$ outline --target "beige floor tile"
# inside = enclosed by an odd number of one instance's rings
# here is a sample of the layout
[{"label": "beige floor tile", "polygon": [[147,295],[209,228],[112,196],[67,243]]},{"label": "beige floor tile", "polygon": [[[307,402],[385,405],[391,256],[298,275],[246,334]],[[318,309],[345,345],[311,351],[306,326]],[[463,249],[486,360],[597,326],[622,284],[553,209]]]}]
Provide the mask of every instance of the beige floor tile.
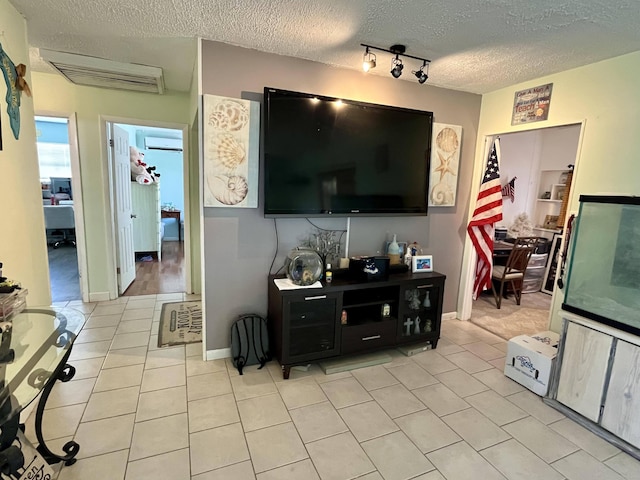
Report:
[{"label": "beige floor tile", "polygon": [[62,382],[56,382],[46,403],[46,408],[49,409],[77,404],[86,403],[91,395],[96,379],[94,378],[89,378],[87,379],[77,380],[64,383]]},{"label": "beige floor tile", "polygon": [[338,412],[357,440],[361,442],[385,435],[394,432],[398,430],[398,426],[382,409],[376,402],[372,401],[340,409]]},{"label": "beige floor tile", "polygon": [[413,357],[413,361],[432,375],[434,375],[458,368],[454,364],[438,353],[438,349],[420,353],[414,356]]},{"label": "beige floor tile", "polygon": [[[228,376],[225,372],[220,372],[195,376],[187,378],[187,388],[188,400],[191,401],[213,396],[222,395],[232,393],[231,383]],[[237,394],[236,399],[238,400]]]},{"label": "beige floor tile", "polygon": [[146,360],[147,350],[147,346],[142,346],[138,347],[135,347],[123,349],[113,350],[107,354],[106,359],[102,368],[106,369],[122,367],[134,365],[144,364]]},{"label": "beige floor tile", "polygon": [[76,360],[71,362],[73,367],[75,367],[76,371],[72,381],[89,378],[96,378],[100,372],[100,370],[106,357],[97,357],[92,359],[80,360]]},{"label": "beige floor tile", "polygon": [[[42,422],[42,432],[45,440],[51,440],[66,437],[73,436],[84,412],[86,404],[79,404],[45,410]],[[26,423],[25,435],[33,443],[37,443],[37,438],[35,434],[35,410],[29,417]]]},{"label": "beige floor tile", "polygon": [[187,399],[185,386],[180,386],[149,392],[141,393],[138,400],[138,404],[136,414],[136,422],[139,422],[153,419],[187,412]]},{"label": "beige floor tile", "polygon": [[330,402],[325,402],[296,409],[289,412],[298,431],[305,444],[314,441],[348,431],[348,428]]},{"label": "beige floor tile", "polygon": [[154,309],[156,302],[156,297],[152,298],[148,298],[140,299],[142,298],[134,299],[130,299],[126,307],[127,310],[140,309],[150,309],[148,308]]},{"label": "beige floor tile", "polygon": [[465,349],[474,354],[480,358],[486,361],[493,360],[503,357],[505,352],[499,350],[494,347],[483,342],[477,342],[464,345]]},{"label": "beige floor tile", "polygon": [[[151,330],[151,334],[153,334],[158,335],[159,331],[159,326],[160,322],[155,320],[152,321]],[[186,348],[186,345],[185,346]]]},{"label": "beige floor tile", "polygon": [[163,302],[161,303],[170,302],[177,302],[183,300],[183,296],[184,294],[180,292],[176,293],[169,293],[157,294],[156,297],[156,302]]},{"label": "beige floor tile", "polygon": [[[384,480],[382,476],[376,471],[370,473],[360,477],[359,476],[357,480]],[[423,477],[419,477],[417,478],[421,478]]]},{"label": "beige floor tile", "polygon": [[431,463],[415,446],[403,432],[397,432],[362,443],[362,447],[385,480],[405,480],[435,469]]},{"label": "beige floor tile", "polygon": [[189,448],[185,449],[179,450],[135,461],[129,462],[127,469],[125,480],[159,479],[164,478],[172,480],[191,480],[190,469]]},{"label": "beige floor tile", "polygon": [[582,480],[586,479],[609,480],[624,480],[624,478],[604,464],[599,461],[584,451],[578,451],[553,463],[553,467],[569,480]]},{"label": "beige floor tile", "polygon": [[[350,378],[354,378],[350,371],[341,372],[327,375],[316,365],[312,364],[311,369],[313,369],[312,375],[316,382],[320,385],[329,382],[342,379]],[[292,369],[291,372],[291,378],[293,378],[294,373],[299,374],[302,376],[306,375],[306,372],[297,372]],[[282,378],[282,374],[280,372],[280,378]]]},{"label": "beige floor tile", "polygon": [[389,372],[408,389],[411,390],[438,383],[438,380],[421,367],[414,363],[406,364],[388,368]]},{"label": "beige floor tile", "polygon": [[134,332],[134,333],[116,334],[109,349],[113,350],[136,347],[147,345],[149,341],[150,336],[150,332]]},{"label": "beige floor tile", "polygon": [[68,361],[71,363],[77,360],[82,360],[100,357],[106,357],[111,341],[107,340],[108,341],[93,342],[82,344],[74,345]]},{"label": "beige floor tile", "polygon": [[257,476],[257,480],[298,480],[302,479],[307,480],[320,480],[315,468],[310,460],[307,459],[302,461],[291,464],[262,473]]},{"label": "beige floor tile", "polygon": [[239,401],[237,403],[238,408],[244,431],[247,432],[284,423],[291,422],[287,409],[279,394],[271,394]]},{"label": "beige floor tile", "polygon": [[277,392],[277,389],[269,372],[263,369],[254,373],[249,371],[241,376],[239,375],[233,375],[230,377],[233,390],[237,400],[241,400],[245,399]]},{"label": "beige floor tile", "polygon": [[515,478],[525,480],[562,480],[563,476],[515,440],[512,439],[507,441],[483,450],[480,454],[509,479]]},{"label": "beige floor tile", "polygon": [[246,433],[246,439],[253,464],[256,474],[309,458],[307,452],[292,422],[283,424],[270,427]]},{"label": "beige floor tile", "polygon": [[159,350],[157,349],[163,348],[158,346],[158,334],[154,334],[152,333],[149,338],[149,342],[147,343],[148,349],[148,351]]},{"label": "beige floor tile", "polygon": [[246,461],[233,465],[217,469],[198,475],[193,476],[191,480],[256,480],[252,465],[250,461]]},{"label": "beige floor tile", "polygon": [[548,463],[553,462],[578,450],[578,447],[537,420],[531,417],[526,418],[504,426],[504,430],[506,431],[527,448]]},{"label": "beige floor tile", "polygon": [[122,317],[122,322],[134,321],[139,320],[149,320],[149,322],[153,322],[153,315],[154,311],[152,307],[151,308],[127,309],[123,312]]},{"label": "beige floor tile", "polygon": [[430,472],[419,476],[415,478],[411,480],[446,480],[439,471],[435,470],[434,470]]},{"label": "beige floor tile", "polygon": [[480,381],[502,396],[505,396],[514,394],[524,390],[525,388],[504,375],[503,370],[493,369],[484,371],[474,374],[473,377]]},{"label": "beige floor tile", "polygon": [[398,380],[388,372],[384,366],[378,365],[370,367],[363,368],[352,371],[353,375],[367,391],[373,390],[396,384],[398,383]]},{"label": "beige floor tile", "polygon": [[129,298],[128,296],[120,296],[120,297],[113,299],[110,300],[97,302],[97,306],[101,306],[116,305],[126,304],[128,302]]},{"label": "beige floor tile", "polygon": [[186,351],[186,356],[189,357],[200,357],[201,360],[202,358],[202,351],[203,347],[202,342],[198,342],[196,343],[192,343],[185,345]]},{"label": "beige floor tile", "polygon": [[475,409],[471,408],[442,417],[442,420],[476,450],[480,450],[504,441],[510,438],[508,434]]},{"label": "beige floor tile", "polygon": [[115,452],[79,460],[74,464],[70,466],[64,466],[60,472],[57,480],[105,480],[105,472],[109,472],[109,480],[124,480],[125,473],[127,466],[128,450],[121,450]]},{"label": "beige floor tile", "polygon": [[148,352],[145,365],[145,369],[150,369],[166,367],[177,365],[185,365],[185,354],[184,349],[176,348],[178,349],[170,348],[167,349],[160,349]]},{"label": "beige floor tile", "polygon": [[598,460],[604,461],[620,453],[620,450],[611,444],[580,425],[569,418],[564,419],[549,425],[550,428],[563,436]]},{"label": "beige floor tile", "polygon": [[423,453],[427,453],[457,442],[462,440],[456,433],[432,412],[428,410],[422,411],[398,418],[395,421],[401,429],[414,443]]},{"label": "beige floor tile", "polygon": [[342,408],[360,403],[363,403],[372,400],[372,398],[354,377],[350,377],[321,384],[321,388],[334,406],[336,408]]},{"label": "beige floor tile", "polygon": [[68,302],[67,307],[72,308],[81,312],[85,314],[90,314],[94,310],[98,303],[85,303],[80,300],[76,300]]},{"label": "beige floor tile", "polygon": [[84,422],[79,425],[74,440],[81,446],[77,459],[91,457],[130,448],[130,446],[134,423],[135,414],[131,414],[89,422]]},{"label": "beige floor tile", "polygon": [[449,355],[446,358],[460,368],[471,374],[494,368],[492,365],[486,362],[479,357],[470,352],[467,351]]},{"label": "beige floor tile", "polygon": [[441,337],[438,342],[436,351],[441,355],[445,356],[450,354],[457,353],[464,351],[464,348],[449,340],[445,338]]},{"label": "beige floor tile", "polygon": [[437,415],[441,416],[456,412],[468,408],[470,405],[443,384],[433,385],[414,390],[413,392],[419,400],[423,403]]},{"label": "beige floor tile", "polygon": [[322,480],[339,480],[355,478],[374,471],[376,469],[365,452],[351,433],[345,433],[313,442],[306,445],[310,456]]},{"label": "beige floor tile", "polygon": [[92,312],[91,316],[114,315],[122,314],[126,306],[126,303],[116,303],[108,305],[98,304]]},{"label": "beige floor tile", "polygon": [[640,480],[640,461],[623,452],[622,452],[606,461],[605,464],[628,480]]},{"label": "beige floor tile", "polygon": [[[194,344],[187,344],[185,352],[186,356],[186,366],[187,376],[192,376],[210,373],[222,372],[226,372],[226,364],[224,359],[220,359],[207,361],[203,361],[201,357],[201,351],[198,350],[197,356],[189,355],[189,346]],[[195,344],[196,345],[200,346],[200,344]]]},{"label": "beige floor tile", "polygon": [[277,387],[288,409],[293,409],[318,403],[326,402],[328,399],[322,390],[313,379],[302,379],[295,381],[287,381],[277,383]]},{"label": "beige floor tile", "polygon": [[77,345],[90,342],[94,342],[112,340],[113,336],[115,335],[116,327],[112,326],[102,327],[97,328],[83,329],[79,334],[74,343],[74,345]]},{"label": "beige floor tile", "polygon": [[131,387],[97,393],[93,393],[90,398],[82,418],[82,422],[97,420],[136,412],[138,402],[139,386]]},{"label": "beige floor tile", "polygon": [[504,356],[497,359],[491,360],[488,362],[492,365],[497,369],[501,371],[503,371],[505,366],[505,361],[506,357]]},{"label": "beige floor tile", "polygon": [[160,418],[143,422],[135,423],[131,445],[129,459],[131,461],[166,453],[177,449],[188,448],[189,444],[188,421],[186,412],[178,415],[167,416]]},{"label": "beige floor tile", "polygon": [[566,417],[563,414],[544,403],[541,397],[538,396],[527,390],[511,395],[505,398],[523,410],[543,423],[549,424],[562,419]]},{"label": "beige floor tile", "polygon": [[391,418],[395,418],[413,413],[422,410],[427,409],[425,405],[403,385],[393,385],[388,387],[383,388],[370,392],[372,396]]},{"label": "beige floor tile", "polygon": [[85,324],[85,329],[101,328],[108,327],[117,327],[121,320],[122,314],[117,314],[113,315],[95,316],[91,315]]},{"label": "beige floor tile", "polygon": [[151,330],[152,319],[143,319],[141,320],[135,320],[123,321],[118,325],[116,333],[119,334],[127,333],[144,332]]},{"label": "beige floor tile", "polygon": [[[240,423],[229,425],[190,434],[191,472],[193,476],[250,459],[247,443]],[[211,447],[215,445],[215,449]]]},{"label": "beige floor tile", "polygon": [[477,453],[465,442],[459,442],[455,444],[427,454],[427,457],[446,478],[448,480],[467,480],[471,479],[494,480],[506,480],[506,478],[496,470],[493,466]]},{"label": "beige floor tile", "polygon": [[141,392],[146,392],[163,389],[186,385],[186,378],[185,369],[183,365],[169,367],[149,370],[144,370],[142,379]]},{"label": "beige floor tile", "polygon": [[460,397],[464,397],[482,392],[488,390],[488,387],[471,376],[471,375],[460,369],[456,369],[451,371],[436,375],[435,377]]},{"label": "beige floor tile", "polygon": [[240,419],[237,406],[233,394],[226,394],[188,402],[189,426],[189,431],[192,433],[234,423],[238,423]]},{"label": "beige floor tile", "polygon": [[528,416],[526,412],[516,406],[493,391],[486,391],[472,396],[466,397],[465,400],[480,412],[487,417],[493,422],[500,426],[510,423]]},{"label": "beige floor tile", "polygon": [[143,365],[130,365],[132,366],[121,367],[104,370],[99,374],[94,388],[94,392],[100,392],[134,386],[138,386],[141,384],[143,372]]}]

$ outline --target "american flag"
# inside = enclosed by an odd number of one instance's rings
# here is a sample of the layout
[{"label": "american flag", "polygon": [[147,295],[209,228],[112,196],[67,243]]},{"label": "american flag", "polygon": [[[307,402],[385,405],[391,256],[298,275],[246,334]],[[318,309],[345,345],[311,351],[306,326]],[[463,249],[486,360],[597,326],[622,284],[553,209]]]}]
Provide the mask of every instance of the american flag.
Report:
[{"label": "american flag", "polygon": [[509,181],[506,185],[502,187],[501,192],[502,197],[508,197],[510,198],[512,203],[514,202],[515,194],[515,181],[518,177],[514,177],[511,181]]},{"label": "american flag", "polygon": [[473,216],[467,228],[468,232],[477,254],[477,260],[473,293],[474,300],[485,289],[491,287],[492,259],[494,232],[494,224],[502,219],[502,199],[498,160],[499,141],[496,137],[491,148]]}]

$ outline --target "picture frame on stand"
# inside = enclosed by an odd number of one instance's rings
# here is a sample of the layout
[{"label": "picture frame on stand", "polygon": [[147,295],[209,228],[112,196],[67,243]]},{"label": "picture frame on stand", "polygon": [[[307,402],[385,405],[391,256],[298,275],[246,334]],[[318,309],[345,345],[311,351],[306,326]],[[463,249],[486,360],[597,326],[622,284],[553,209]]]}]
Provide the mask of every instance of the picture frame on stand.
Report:
[{"label": "picture frame on stand", "polygon": [[432,255],[417,255],[412,257],[412,273],[416,273],[433,272],[433,260]]}]

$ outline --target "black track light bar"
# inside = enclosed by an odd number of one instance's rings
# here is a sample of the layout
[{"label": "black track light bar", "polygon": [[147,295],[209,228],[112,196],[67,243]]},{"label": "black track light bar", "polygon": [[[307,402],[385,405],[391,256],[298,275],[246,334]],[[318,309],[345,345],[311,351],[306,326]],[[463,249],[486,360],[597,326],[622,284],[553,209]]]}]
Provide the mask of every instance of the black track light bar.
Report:
[{"label": "black track light bar", "polygon": [[432,62],[429,60],[424,58],[411,55],[405,53],[406,49],[405,45],[393,45],[388,49],[383,48],[361,43],[360,45],[365,48],[380,51],[389,53],[394,55],[398,55],[409,58],[422,61],[424,64]]}]

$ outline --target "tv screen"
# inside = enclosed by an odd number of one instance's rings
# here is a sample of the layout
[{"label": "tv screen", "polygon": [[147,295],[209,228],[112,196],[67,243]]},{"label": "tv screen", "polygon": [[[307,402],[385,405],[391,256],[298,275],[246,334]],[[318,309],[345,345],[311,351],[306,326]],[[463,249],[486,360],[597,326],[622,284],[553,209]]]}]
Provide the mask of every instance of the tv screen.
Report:
[{"label": "tv screen", "polygon": [[267,87],[265,91],[265,135],[264,140],[265,162],[265,216],[382,215],[426,215],[430,151],[433,116],[432,112],[385,106],[275,89]]}]

